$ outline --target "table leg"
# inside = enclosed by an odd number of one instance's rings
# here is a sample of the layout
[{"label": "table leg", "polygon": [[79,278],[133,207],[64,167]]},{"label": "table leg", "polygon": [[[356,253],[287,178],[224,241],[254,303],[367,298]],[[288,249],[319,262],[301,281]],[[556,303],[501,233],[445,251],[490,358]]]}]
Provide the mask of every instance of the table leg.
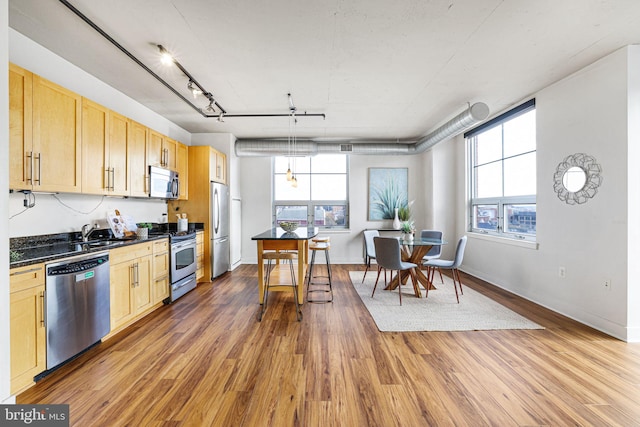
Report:
[{"label": "table leg", "polygon": [[298,303],[301,305],[304,301],[304,290],[305,280],[304,280],[306,271],[308,252],[308,240],[298,240],[298,266],[297,289],[297,293]]},{"label": "table leg", "polygon": [[261,306],[264,301],[264,269],[263,250],[264,252],[263,244],[263,240],[258,240],[257,243],[258,267],[258,278],[259,298],[259,302]]}]

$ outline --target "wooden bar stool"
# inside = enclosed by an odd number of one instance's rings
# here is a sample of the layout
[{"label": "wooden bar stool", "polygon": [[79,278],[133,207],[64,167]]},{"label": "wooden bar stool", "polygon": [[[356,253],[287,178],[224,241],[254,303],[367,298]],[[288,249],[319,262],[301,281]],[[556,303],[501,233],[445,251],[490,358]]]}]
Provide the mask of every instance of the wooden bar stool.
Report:
[{"label": "wooden bar stool", "polygon": [[[330,247],[330,237],[317,237],[313,238],[309,248],[312,252],[307,279],[307,301],[311,303],[328,303],[333,301],[332,280],[332,276],[329,253]],[[324,252],[327,272],[327,276],[313,276],[313,271],[315,264],[316,251],[320,251]],[[311,299],[310,294],[314,292],[330,293],[329,299]],[[313,278],[326,278],[328,282],[321,283],[313,282]]]},{"label": "wooden bar stool", "polygon": [[[270,287],[276,288],[289,287],[293,288],[293,295],[295,303],[297,320],[301,321],[303,315],[298,302],[296,280],[293,262],[297,254],[292,252],[282,252],[276,251],[272,252],[263,252],[263,259],[267,261],[264,284],[264,296],[262,305],[257,320],[261,321],[263,315],[266,311],[269,291]],[[277,284],[271,285],[270,280],[272,271],[275,267],[275,264],[279,264],[280,261],[288,261],[291,278],[291,284],[283,284],[280,280]]]}]

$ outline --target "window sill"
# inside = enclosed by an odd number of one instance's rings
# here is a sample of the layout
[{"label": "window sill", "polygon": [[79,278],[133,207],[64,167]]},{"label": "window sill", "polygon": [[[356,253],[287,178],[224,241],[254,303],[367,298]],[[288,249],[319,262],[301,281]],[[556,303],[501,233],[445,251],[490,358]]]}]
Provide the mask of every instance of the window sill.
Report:
[{"label": "window sill", "polygon": [[520,247],[528,249],[537,250],[538,248],[538,243],[533,241],[519,240],[491,235],[479,233],[471,232],[467,232],[466,235],[470,238],[481,240],[489,241],[497,243]]}]

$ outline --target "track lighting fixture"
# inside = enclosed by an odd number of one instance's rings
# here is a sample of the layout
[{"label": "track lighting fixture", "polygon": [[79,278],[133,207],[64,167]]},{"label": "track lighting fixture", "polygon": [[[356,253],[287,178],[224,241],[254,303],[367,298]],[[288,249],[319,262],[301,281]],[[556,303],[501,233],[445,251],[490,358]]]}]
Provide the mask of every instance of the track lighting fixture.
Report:
[{"label": "track lighting fixture", "polygon": [[224,113],[220,112],[218,116],[218,117],[217,121],[221,123],[222,123],[226,122],[224,120]]},{"label": "track lighting fixture", "polygon": [[202,94],[202,91],[194,86],[193,83],[194,82],[190,80],[187,85],[187,87],[192,93],[194,98],[197,98],[197,96]]},{"label": "track lighting fixture", "polygon": [[161,56],[160,59],[162,64],[166,66],[169,66],[173,64],[174,60],[173,56],[163,47],[159,44],[159,48]]},{"label": "track lighting fixture", "polygon": [[205,113],[209,113],[213,114],[215,113],[215,109],[214,106],[215,100],[212,98],[209,103],[207,107],[204,108]]}]

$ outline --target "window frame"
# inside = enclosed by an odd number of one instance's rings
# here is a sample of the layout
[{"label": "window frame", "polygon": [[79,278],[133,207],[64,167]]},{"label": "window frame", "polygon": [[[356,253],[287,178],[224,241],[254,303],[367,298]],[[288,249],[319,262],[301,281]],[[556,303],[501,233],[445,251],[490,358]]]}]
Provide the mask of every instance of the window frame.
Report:
[{"label": "window frame", "polygon": [[[276,170],[276,158],[282,158],[286,159],[290,156],[272,156],[272,226],[277,227],[277,211],[280,206],[306,206],[307,210],[307,225],[317,227],[322,230],[348,230],[350,227],[349,181],[350,171],[350,159],[348,154],[342,154],[345,158],[345,173],[327,172],[313,172],[312,156],[306,156],[298,157],[297,162],[302,158],[309,158],[309,173],[296,172],[296,175],[309,175],[309,186],[313,185],[312,175],[334,175],[345,174],[345,187],[346,200],[340,200],[333,199],[313,200],[312,198],[313,190],[310,186],[310,194],[308,200],[288,200],[284,199],[280,200],[276,200],[276,176],[286,174]],[[316,206],[343,206],[345,207],[344,214],[344,225],[316,225],[315,211]],[[318,154],[315,156],[320,156],[323,154]]]},{"label": "window frame", "polygon": [[[464,134],[468,155],[468,183],[469,187],[468,198],[468,223],[467,228],[469,232],[500,237],[509,239],[535,242],[537,233],[525,233],[508,230],[508,220],[506,212],[507,207],[513,205],[535,205],[537,214],[536,194],[530,195],[482,197],[476,197],[475,167],[479,166],[475,164],[475,137],[496,127],[504,124],[524,114],[535,110],[535,98],[520,105],[469,131]],[[475,223],[476,218],[475,214],[476,206],[496,206],[497,215],[495,228],[478,227]],[[504,195],[505,180],[504,175],[504,161],[514,157],[510,155],[504,156],[504,134],[501,142],[502,156],[494,161],[502,163],[502,190]],[[537,140],[535,149],[518,154],[518,156],[537,152]]]}]

